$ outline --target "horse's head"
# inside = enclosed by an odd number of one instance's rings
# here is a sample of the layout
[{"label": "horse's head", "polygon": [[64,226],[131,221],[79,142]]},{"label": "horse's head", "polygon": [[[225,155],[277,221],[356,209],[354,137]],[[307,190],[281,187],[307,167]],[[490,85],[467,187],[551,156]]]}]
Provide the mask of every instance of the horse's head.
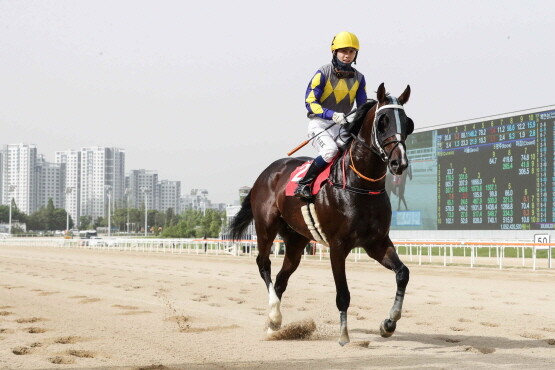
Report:
[{"label": "horse's head", "polygon": [[[414,123],[405,113],[403,105],[409,100],[410,94],[410,86],[408,85],[403,93],[397,98],[391,96],[387,94],[383,82],[379,87],[377,93],[378,104],[376,104],[372,122],[365,122],[365,128],[372,128],[369,130],[362,130],[361,134],[374,152],[387,164],[391,173],[395,175],[400,175],[408,167],[408,161],[406,153],[405,139],[414,131]],[[372,119],[372,115],[368,114],[367,120]]]}]

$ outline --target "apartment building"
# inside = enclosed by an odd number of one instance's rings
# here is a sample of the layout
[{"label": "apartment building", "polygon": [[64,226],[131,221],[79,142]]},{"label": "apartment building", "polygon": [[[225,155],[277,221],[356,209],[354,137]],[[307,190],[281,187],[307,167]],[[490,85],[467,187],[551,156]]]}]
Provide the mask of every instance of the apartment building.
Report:
[{"label": "apartment building", "polygon": [[37,174],[36,189],[37,209],[44,207],[48,204],[49,199],[52,199],[55,208],[64,208],[65,206],[64,190],[65,184],[65,164],[53,163],[48,162],[44,156],[39,154],[37,158],[37,161],[35,169]]},{"label": "apartment building", "polygon": [[90,147],[81,149],[81,168],[80,199],[81,205],[80,216],[91,216],[93,220],[99,217],[107,217],[108,212],[109,196],[111,205],[115,209],[118,205],[122,206],[126,203],[124,202],[125,182],[125,153],[123,149],[111,147]]},{"label": "apartment building", "polygon": [[78,150],[66,150],[64,151],[57,151],[55,154],[55,163],[65,165],[65,173],[63,189],[64,201],[64,207],[71,217],[75,224],[78,226],[80,214],[80,188],[81,180],[80,182],[81,166],[81,152]]},{"label": "apartment building", "polygon": [[159,204],[158,175],[157,171],[154,171],[142,169],[132,170],[129,172],[128,181],[129,205],[132,208],[145,208],[145,201],[147,202],[146,207],[153,210],[158,209]]},{"label": "apartment building", "polygon": [[180,205],[181,189],[181,181],[176,181],[162,180],[159,184],[159,211],[166,212],[169,208],[173,209],[174,213],[179,214],[181,211]]},{"label": "apartment building", "polygon": [[9,204],[11,199],[13,198],[19,210],[25,213],[30,214],[37,210],[37,173],[36,169],[37,155],[37,150],[36,145],[28,144],[9,144],[4,147],[2,159],[2,204]]}]

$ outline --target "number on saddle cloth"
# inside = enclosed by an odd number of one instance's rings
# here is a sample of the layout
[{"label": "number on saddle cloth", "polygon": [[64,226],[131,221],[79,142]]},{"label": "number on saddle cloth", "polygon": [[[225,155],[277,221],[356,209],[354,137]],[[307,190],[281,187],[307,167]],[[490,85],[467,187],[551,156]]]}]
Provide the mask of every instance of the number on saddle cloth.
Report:
[{"label": "number on saddle cloth", "polygon": [[[285,188],[285,196],[294,196],[295,189],[296,189],[299,181],[303,178],[311,164],[312,160],[304,163],[299,166],[292,171],[289,181]],[[312,188],[312,193],[315,195],[320,190],[323,183],[329,176],[331,169],[332,165],[337,158],[337,156],[318,176],[314,182]]]}]

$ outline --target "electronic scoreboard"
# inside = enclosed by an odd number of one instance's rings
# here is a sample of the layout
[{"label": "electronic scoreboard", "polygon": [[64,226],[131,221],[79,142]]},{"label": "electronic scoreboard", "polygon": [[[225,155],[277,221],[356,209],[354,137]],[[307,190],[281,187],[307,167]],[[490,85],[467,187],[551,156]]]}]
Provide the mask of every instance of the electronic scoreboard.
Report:
[{"label": "electronic scoreboard", "polygon": [[555,210],[554,206],[555,180],[554,163],[555,111],[546,111],[454,126],[436,130],[434,145],[437,156],[437,229],[533,230],[542,229],[555,229]]}]

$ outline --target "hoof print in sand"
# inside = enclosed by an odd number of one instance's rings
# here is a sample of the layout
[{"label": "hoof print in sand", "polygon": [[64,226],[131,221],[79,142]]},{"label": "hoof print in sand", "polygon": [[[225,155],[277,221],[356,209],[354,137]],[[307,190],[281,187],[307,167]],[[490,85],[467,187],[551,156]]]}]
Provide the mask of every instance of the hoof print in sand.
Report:
[{"label": "hoof print in sand", "polygon": [[56,364],[72,364],[75,362],[73,358],[66,357],[62,356],[56,356],[48,359],[51,363]]},{"label": "hoof print in sand", "polygon": [[54,343],[61,344],[73,344],[78,342],[82,340],[82,338],[77,336],[69,336],[65,337],[61,337],[54,340]]},{"label": "hoof print in sand", "polygon": [[41,296],[47,296],[52,295],[60,293],[55,291],[53,292],[42,292],[37,295]]},{"label": "hoof print in sand", "polygon": [[142,314],[151,313],[151,311],[145,310],[138,310],[138,307],[134,306],[127,305],[123,305],[115,304],[117,305],[112,305],[112,307],[122,309],[122,310],[126,310],[128,311],[118,313],[118,315],[137,315]]},{"label": "hoof print in sand", "polygon": [[440,337],[436,339],[443,341],[447,343],[460,343],[461,341],[462,340],[452,338]]},{"label": "hoof print in sand", "polygon": [[464,348],[465,353],[466,352],[470,352],[484,354],[490,354],[495,352],[495,350],[494,348],[484,347],[476,347],[468,346]]},{"label": "hoof print in sand", "polygon": [[16,355],[26,355],[31,353],[31,349],[28,347],[17,347],[13,349],[12,348],[12,353]]},{"label": "hoof print in sand", "polygon": [[46,321],[44,320],[46,319],[37,317],[34,317],[30,318],[23,318],[15,320],[18,323],[33,323],[42,321]]},{"label": "hoof print in sand", "polygon": [[85,304],[97,302],[101,300],[102,299],[96,298],[86,298],[81,300],[77,303],[81,304]]},{"label": "hoof print in sand", "polygon": [[68,356],[69,355],[80,358],[95,358],[95,356],[96,356],[94,352],[83,350],[71,350],[67,351]]},{"label": "hoof print in sand", "polygon": [[479,323],[483,326],[490,327],[498,327],[499,325],[495,323],[485,322],[484,322]]},{"label": "hoof print in sand", "polygon": [[28,333],[34,334],[38,334],[43,333],[47,331],[48,330],[43,328],[37,327],[31,327],[23,329]]}]

